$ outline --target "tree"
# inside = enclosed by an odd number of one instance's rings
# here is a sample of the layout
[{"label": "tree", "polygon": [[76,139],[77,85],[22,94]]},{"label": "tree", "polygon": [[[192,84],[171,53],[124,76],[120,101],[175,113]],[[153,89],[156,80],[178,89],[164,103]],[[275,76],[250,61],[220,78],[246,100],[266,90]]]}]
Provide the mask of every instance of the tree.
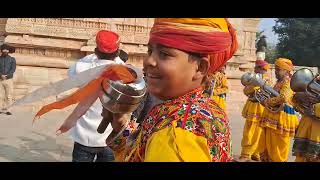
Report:
[{"label": "tree", "polygon": [[273,26],[273,31],[279,35],[279,41],[276,47],[277,51],[277,57],[285,57],[293,60],[294,65],[315,66],[320,66],[320,61],[319,57],[320,53],[320,18],[278,18],[274,27]]},{"label": "tree", "polygon": [[273,62],[277,59],[278,55],[277,49],[275,44],[268,43],[266,54],[266,56],[265,60],[269,63],[275,63]]}]

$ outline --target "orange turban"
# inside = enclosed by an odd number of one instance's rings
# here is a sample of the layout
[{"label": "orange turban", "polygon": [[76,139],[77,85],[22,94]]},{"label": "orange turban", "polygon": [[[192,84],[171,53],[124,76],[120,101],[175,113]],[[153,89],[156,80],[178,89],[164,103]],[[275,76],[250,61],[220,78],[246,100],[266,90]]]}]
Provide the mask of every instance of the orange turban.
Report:
[{"label": "orange turban", "polygon": [[289,71],[293,71],[293,67],[294,68],[291,60],[284,58],[279,58],[275,61],[275,65],[282,69]]},{"label": "orange turban", "polygon": [[119,49],[119,44],[120,40],[119,35],[114,32],[105,30],[101,30],[97,33],[96,38],[96,43],[99,50],[100,51],[104,53],[112,53]]},{"label": "orange turban", "polygon": [[236,32],[227,19],[223,18],[160,18],[155,20],[154,24],[150,32],[150,36],[149,43],[155,43],[188,52],[197,53],[210,56],[210,67],[209,72],[213,72],[221,68],[233,55],[237,49],[238,45],[237,41]]},{"label": "orange turban", "polygon": [[255,65],[264,68],[262,69],[267,70],[271,67],[270,66],[266,61],[262,60],[256,60]]}]

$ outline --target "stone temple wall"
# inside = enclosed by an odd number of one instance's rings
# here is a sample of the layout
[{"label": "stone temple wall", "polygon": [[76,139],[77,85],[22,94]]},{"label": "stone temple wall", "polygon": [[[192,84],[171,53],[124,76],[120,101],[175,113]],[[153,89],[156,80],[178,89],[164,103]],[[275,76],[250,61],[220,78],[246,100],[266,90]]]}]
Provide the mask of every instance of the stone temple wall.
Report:
[{"label": "stone temple wall", "polygon": [[[112,30],[120,34],[121,40],[120,47],[130,54],[128,63],[141,67],[143,59],[146,55],[149,32],[153,24],[154,18],[0,18],[0,45],[4,42],[16,47],[16,52],[11,55],[17,59],[17,69],[14,78],[14,95],[16,99],[40,87],[62,79],[67,76],[67,69],[78,59],[85,56],[87,54],[92,53],[95,47],[95,36],[98,31],[102,29]],[[238,84],[239,79],[243,72],[252,68],[252,63],[255,59],[255,37],[260,19],[256,18],[230,18],[229,20],[237,30],[239,44],[239,48],[233,58],[228,62],[227,73],[229,78],[233,80],[232,84]]]}]

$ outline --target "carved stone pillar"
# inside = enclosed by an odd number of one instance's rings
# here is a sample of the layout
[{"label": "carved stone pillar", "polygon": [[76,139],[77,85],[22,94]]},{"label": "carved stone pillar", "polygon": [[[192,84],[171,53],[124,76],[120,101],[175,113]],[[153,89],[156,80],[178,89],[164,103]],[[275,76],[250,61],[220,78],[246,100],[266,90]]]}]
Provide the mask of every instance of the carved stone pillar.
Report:
[{"label": "carved stone pillar", "polygon": [[233,24],[237,31],[238,43],[238,49],[233,58],[228,62],[227,73],[229,78],[231,78],[240,79],[240,78],[243,73],[243,71],[250,71],[252,70],[254,66],[254,62],[256,58],[255,51],[256,50],[255,45],[256,33],[258,30],[258,25],[261,19],[257,18],[229,18],[230,22]]}]

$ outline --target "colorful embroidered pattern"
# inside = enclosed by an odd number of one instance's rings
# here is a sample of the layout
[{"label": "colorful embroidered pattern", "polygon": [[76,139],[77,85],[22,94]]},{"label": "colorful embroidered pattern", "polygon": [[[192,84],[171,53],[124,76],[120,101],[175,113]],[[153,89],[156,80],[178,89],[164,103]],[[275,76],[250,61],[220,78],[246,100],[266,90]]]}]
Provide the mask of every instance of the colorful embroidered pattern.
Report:
[{"label": "colorful embroidered pattern", "polygon": [[293,155],[296,156],[298,155],[303,156],[307,158],[318,159],[320,159],[320,142],[316,142],[309,139],[303,138],[299,138],[295,137],[295,138],[292,151],[293,151]]},{"label": "colorful embroidered pattern", "polygon": [[177,121],[177,127],[182,128],[195,134],[206,138],[212,159],[212,161],[219,162],[232,161],[231,144],[231,137],[229,125],[229,122],[223,110],[212,100],[205,95],[204,94],[202,88],[199,88],[179,98],[173,100],[167,101],[162,104],[155,106],[150,112],[147,117],[140,126],[140,133],[135,142],[129,148],[132,149],[126,152],[130,152],[127,156],[127,161],[143,161],[145,153],[146,143],[153,133],[165,128],[172,126],[172,121]]}]

